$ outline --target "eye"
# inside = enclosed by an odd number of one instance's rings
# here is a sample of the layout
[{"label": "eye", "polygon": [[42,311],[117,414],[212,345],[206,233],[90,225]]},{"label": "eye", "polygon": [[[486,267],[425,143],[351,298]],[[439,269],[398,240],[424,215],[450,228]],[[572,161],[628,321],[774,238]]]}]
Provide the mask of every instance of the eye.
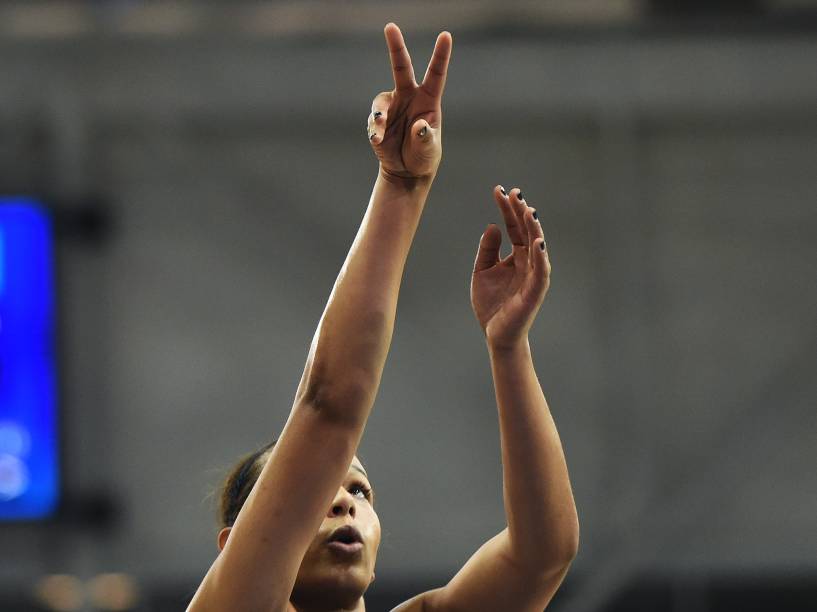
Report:
[{"label": "eye", "polygon": [[348,489],[351,494],[356,497],[363,499],[370,499],[372,490],[361,483],[354,483]]}]

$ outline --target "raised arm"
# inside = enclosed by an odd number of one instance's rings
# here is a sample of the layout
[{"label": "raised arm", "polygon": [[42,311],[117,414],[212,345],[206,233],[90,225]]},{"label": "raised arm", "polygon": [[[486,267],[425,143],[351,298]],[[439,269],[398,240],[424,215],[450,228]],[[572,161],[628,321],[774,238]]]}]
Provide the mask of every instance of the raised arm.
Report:
[{"label": "raised arm", "polygon": [[528,338],[528,332],[548,289],[551,269],[542,230],[535,210],[526,205],[518,188],[507,195],[501,187],[495,187],[494,196],[503,215],[512,245],[512,253],[500,260],[501,230],[495,225],[490,225],[481,238],[472,279],[471,299],[476,316],[485,333],[490,357],[499,414],[507,528],[480,548],[447,586],[420,597],[427,610],[467,610],[475,612],[500,610],[542,612],[561,583],[577,551],[579,532],[578,520],[561,443],[533,365]]},{"label": "raised arm", "polygon": [[441,157],[441,99],[452,43],[447,31],[439,35],[423,84],[417,85],[401,32],[393,23],[384,28],[396,87],[375,97],[366,130],[380,164],[372,195],[359,230],[339,274],[315,333],[290,416],[257,482],[235,522],[225,546],[201,584],[188,610],[262,612],[285,609],[304,555],[347,472],[374,401],[391,340],[399,288],[407,255]]}]

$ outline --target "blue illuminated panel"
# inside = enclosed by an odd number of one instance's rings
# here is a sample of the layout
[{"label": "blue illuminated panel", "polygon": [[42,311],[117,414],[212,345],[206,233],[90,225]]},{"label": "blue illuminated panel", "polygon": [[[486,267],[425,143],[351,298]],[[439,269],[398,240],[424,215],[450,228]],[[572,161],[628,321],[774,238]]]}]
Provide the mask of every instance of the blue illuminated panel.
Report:
[{"label": "blue illuminated panel", "polygon": [[52,225],[47,211],[34,200],[19,198],[0,198],[0,520],[28,520],[42,518],[52,514],[57,502],[59,485],[55,342],[55,304],[53,270]]}]

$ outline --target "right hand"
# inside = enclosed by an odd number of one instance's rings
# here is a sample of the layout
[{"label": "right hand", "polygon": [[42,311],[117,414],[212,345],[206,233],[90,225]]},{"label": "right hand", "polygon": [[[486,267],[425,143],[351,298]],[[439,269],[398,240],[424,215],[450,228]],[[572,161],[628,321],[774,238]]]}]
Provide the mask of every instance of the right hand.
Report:
[{"label": "right hand", "polygon": [[422,83],[417,85],[410,57],[400,30],[393,22],[385,26],[384,33],[389,50],[395,86],[394,90],[378,94],[374,99],[367,126],[370,142],[380,162],[381,173],[386,178],[413,179],[434,177],[441,159],[441,127],[442,121],[441,102],[452,45],[452,36],[444,31],[437,38],[433,54]]}]

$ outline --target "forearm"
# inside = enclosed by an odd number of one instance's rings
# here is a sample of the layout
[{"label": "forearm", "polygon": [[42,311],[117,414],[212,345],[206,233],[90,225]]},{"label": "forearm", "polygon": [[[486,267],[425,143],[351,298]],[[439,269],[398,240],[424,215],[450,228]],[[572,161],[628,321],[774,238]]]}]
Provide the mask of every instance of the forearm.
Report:
[{"label": "forearm", "polygon": [[524,339],[513,346],[500,348],[489,346],[489,350],[499,415],[504,483],[503,491],[511,548],[517,560],[527,565],[551,567],[567,563],[576,555],[579,533],[578,519],[561,442],[535,371],[528,341]]},{"label": "forearm", "polygon": [[363,221],[338,276],[313,339],[296,400],[328,411],[339,409],[343,413],[331,415],[353,423],[364,423],[374,400],[392,337],[397,301],[405,263],[433,179],[392,180],[379,171]]}]

